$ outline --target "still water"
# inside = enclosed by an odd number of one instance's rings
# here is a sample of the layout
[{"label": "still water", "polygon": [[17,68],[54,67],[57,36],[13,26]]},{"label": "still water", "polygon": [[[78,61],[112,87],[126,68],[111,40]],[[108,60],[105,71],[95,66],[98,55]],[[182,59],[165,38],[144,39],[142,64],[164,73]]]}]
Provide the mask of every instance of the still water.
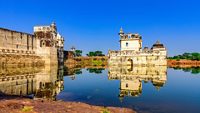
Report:
[{"label": "still water", "polygon": [[27,96],[35,98],[40,98],[56,100],[71,101],[84,102],[89,104],[105,106],[127,107],[135,110],[142,113],[200,113],[200,77],[199,68],[192,68],[182,69],[176,68],[174,69],[161,66],[157,67],[110,67],[106,69],[102,68],[90,68],[86,69],[74,68],[65,68],[49,67],[41,68],[7,69],[0,69],[0,95],[2,99],[6,95],[18,95]]},{"label": "still water", "polygon": [[64,90],[56,98],[67,101],[78,101],[96,105],[98,105],[124,107],[132,108],[139,112],[150,113],[196,113],[200,113],[200,74],[197,73],[193,74],[189,71],[185,72],[181,70],[167,69],[167,67],[138,67],[130,68],[112,67],[104,70],[86,69],[79,70],[77,75],[66,75],[64,78]]}]

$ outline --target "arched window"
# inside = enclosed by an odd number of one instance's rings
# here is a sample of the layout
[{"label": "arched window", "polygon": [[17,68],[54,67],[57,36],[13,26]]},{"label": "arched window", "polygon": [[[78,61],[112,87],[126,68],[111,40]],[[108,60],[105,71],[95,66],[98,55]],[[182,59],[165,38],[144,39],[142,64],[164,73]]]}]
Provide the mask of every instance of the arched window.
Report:
[{"label": "arched window", "polygon": [[45,47],[46,44],[44,40],[41,40],[40,43],[40,47]]},{"label": "arched window", "polygon": [[128,88],[128,83],[126,83],[126,88]]},{"label": "arched window", "polygon": [[128,42],[126,42],[126,47],[128,47]]}]

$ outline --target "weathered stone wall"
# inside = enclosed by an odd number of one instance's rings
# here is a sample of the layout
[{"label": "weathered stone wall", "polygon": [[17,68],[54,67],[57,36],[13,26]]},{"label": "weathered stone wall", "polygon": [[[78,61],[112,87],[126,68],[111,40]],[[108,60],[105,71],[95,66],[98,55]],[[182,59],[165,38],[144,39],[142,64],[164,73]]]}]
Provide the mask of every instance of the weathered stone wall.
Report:
[{"label": "weathered stone wall", "polygon": [[109,56],[108,63],[110,65],[132,65],[149,66],[160,66],[158,65],[162,66],[162,65],[166,66],[167,64],[166,53],[162,53],[162,51],[152,52],[154,51],[150,52],[130,51],[109,51],[109,55],[107,56]]},{"label": "weathered stone wall", "polygon": [[57,48],[53,47],[38,47],[36,51],[36,54],[42,58],[43,61],[44,59],[45,65],[58,65],[57,50]]},{"label": "weathered stone wall", "polygon": [[34,51],[36,46],[36,41],[33,35],[21,32],[14,31],[6,29],[0,28],[0,49],[4,49],[17,50],[26,52],[27,51]]},{"label": "weathered stone wall", "polygon": [[0,67],[18,67],[33,66],[42,66],[46,63],[44,61],[41,57],[32,55],[31,56],[29,55],[10,55],[12,54],[8,55],[1,55],[0,53]]},{"label": "weathered stone wall", "polygon": [[[57,65],[58,63],[58,51],[56,46],[55,48],[55,42],[53,38],[54,37],[50,32],[46,33],[38,33],[40,34],[35,33],[36,36],[29,34],[6,29],[0,28],[0,66],[25,66],[29,66],[48,65]],[[61,60],[63,63],[62,59]],[[45,38],[45,42],[44,40]]]},{"label": "weathered stone wall", "polygon": [[33,35],[21,32],[0,28],[0,66],[8,67],[12,67],[19,66],[19,67],[26,66],[33,66],[44,65],[44,60],[43,62],[42,58],[37,55],[36,54],[37,40]]}]

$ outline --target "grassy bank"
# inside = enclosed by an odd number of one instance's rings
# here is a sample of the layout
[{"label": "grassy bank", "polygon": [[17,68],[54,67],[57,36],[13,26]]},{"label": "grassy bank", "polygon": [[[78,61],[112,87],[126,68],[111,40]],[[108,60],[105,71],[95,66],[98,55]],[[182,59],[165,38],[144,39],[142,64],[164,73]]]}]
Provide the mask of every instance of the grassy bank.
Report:
[{"label": "grassy bank", "polygon": [[[88,68],[94,68],[92,67],[99,68],[106,68],[108,63],[107,60],[108,62],[108,57],[104,56],[99,56],[101,57],[77,57],[73,59],[69,59],[65,61],[65,66],[70,67]],[[172,58],[168,58],[167,61],[168,67],[178,67],[176,66],[183,67],[196,67],[200,66],[200,60],[193,60],[198,58],[196,57],[192,57],[195,59],[191,60],[189,59],[192,59],[191,56],[186,57],[186,54],[185,57],[182,57],[186,59],[179,59],[181,58],[176,59]]]},{"label": "grassy bank", "polygon": [[103,66],[107,66],[107,62],[108,58],[105,56],[96,56],[94,57],[76,57],[72,59],[69,59],[65,61],[65,65],[69,67],[73,66],[76,67],[96,67]]}]

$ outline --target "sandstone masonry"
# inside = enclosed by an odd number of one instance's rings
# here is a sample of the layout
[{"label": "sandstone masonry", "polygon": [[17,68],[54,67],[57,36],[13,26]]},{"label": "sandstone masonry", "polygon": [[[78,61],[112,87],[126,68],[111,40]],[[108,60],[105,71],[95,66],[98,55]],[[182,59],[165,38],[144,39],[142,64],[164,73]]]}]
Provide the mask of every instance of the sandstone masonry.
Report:
[{"label": "sandstone masonry", "polygon": [[62,36],[58,33],[57,32],[57,28],[55,23],[53,23],[49,26],[35,26],[34,29],[34,34],[30,34],[2,28],[0,28],[0,66],[28,66],[43,65],[62,64],[63,60],[63,52],[64,40]]}]

